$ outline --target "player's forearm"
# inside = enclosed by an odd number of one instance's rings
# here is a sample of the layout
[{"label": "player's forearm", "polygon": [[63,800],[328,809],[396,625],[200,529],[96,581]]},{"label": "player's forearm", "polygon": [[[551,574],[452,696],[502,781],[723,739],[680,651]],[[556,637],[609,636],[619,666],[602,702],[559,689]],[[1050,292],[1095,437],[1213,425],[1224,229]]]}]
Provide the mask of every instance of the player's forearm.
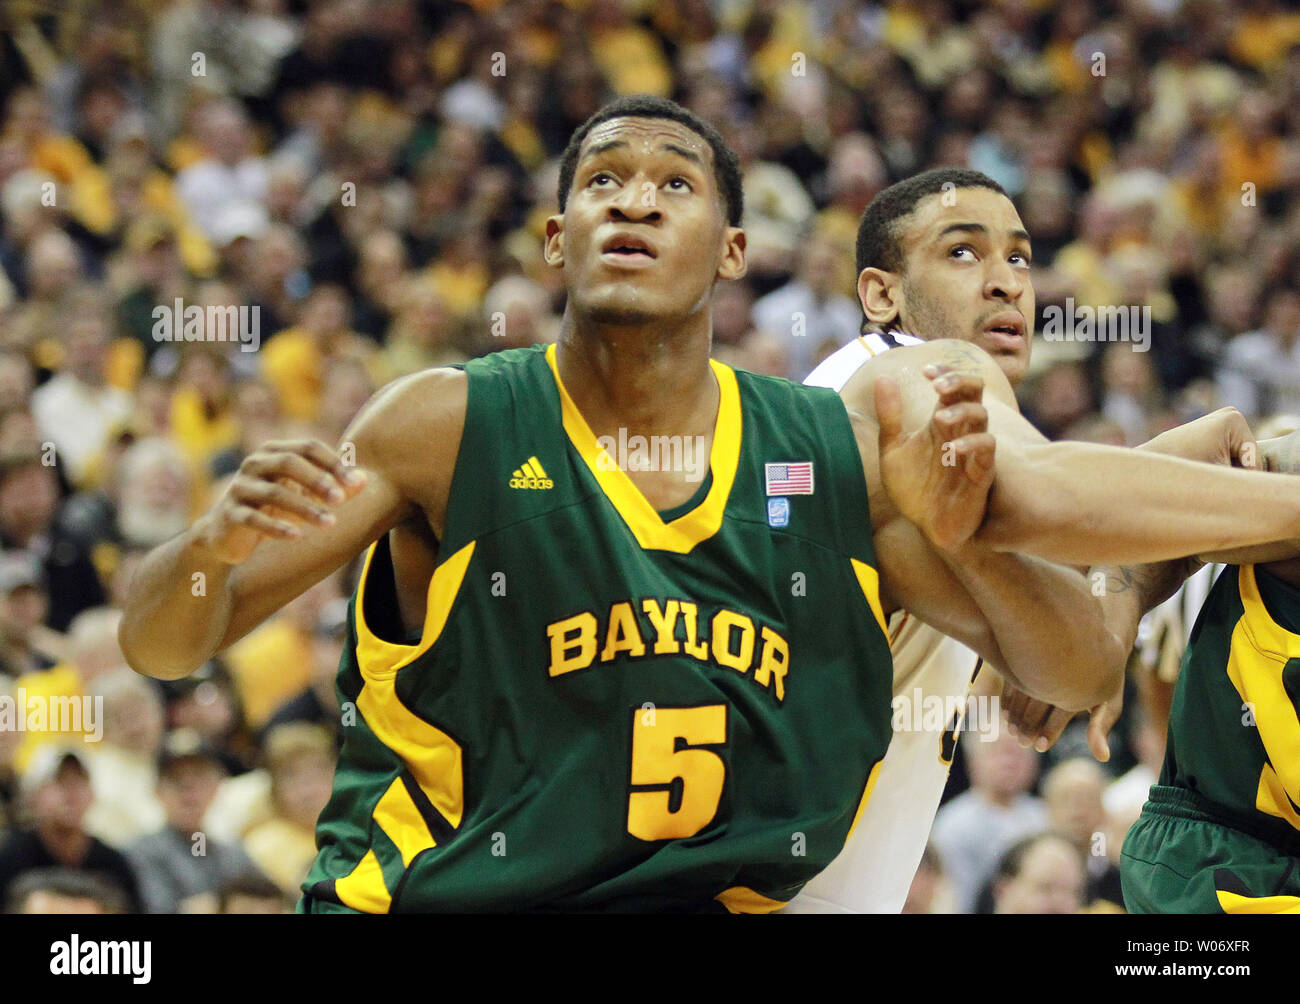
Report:
[{"label": "player's forearm", "polygon": [[179,679],[196,670],[219,649],[232,613],[232,600],[228,586],[233,566],[214,557],[203,545],[198,529],[193,528],[156,548],[146,556],[134,575],[119,632],[119,643],[129,665],[143,675],[165,680]]},{"label": "player's forearm", "polygon": [[1099,598],[1091,592],[1087,579],[1078,571],[1029,556],[999,552],[970,543],[953,551],[941,552],[950,569],[983,612],[1004,658],[1000,667],[1019,688],[1034,697],[1070,711],[1094,707],[1113,692],[1122,674],[1129,649],[1107,624]]},{"label": "player's forearm", "polygon": [[[1202,554],[1197,556],[1205,563],[1218,562],[1229,564],[1262,564],[1271,562],[1291,560],[1300,556],[1300,538],[1291,538],[1253,547],[1239,548]],[[1266,471],[1287,474],[1300,474],[1300,431],[1286,436],[1258,442],[1260,465]]]},{"label": "player's forearm", "polygon": [[994,549],[1033,554],[1053,562],[1074,565],[1123,565],[1144,564],[1292,538],[1300,531],[1300,481],[1144,452],[1085,443],[1013,444],[1006,451],[999,442],[996,478],[989,495],[985,519],[974,539]]}]

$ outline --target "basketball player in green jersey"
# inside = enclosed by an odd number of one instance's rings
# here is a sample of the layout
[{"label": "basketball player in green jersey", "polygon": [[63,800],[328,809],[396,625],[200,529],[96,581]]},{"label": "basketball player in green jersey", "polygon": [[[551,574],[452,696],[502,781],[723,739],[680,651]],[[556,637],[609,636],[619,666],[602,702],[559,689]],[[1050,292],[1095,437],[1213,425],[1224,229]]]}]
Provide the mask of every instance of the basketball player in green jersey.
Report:
[{"label": "basketball player in green jersey", "polygon": [[[1120,858],[1125,905],[1134,913],[1300,913],[1300,559],[1295,557],[1295,540],[1241,554],[1219,575],[1200,612],[1183,659],[1172,703],[1163,767],[1140,816],[1128,832]],[[1259,443],[1266,470],[1300,474],[1300,434]],[[1270,562],[1271,553],[1287,556]]]},{"label": "basketball player in green jersey", "polygon": [[[1029,443],[1005,379],[986,353],[957,342],[900,349],[874,400],[851,416],[834,393],[734,371],[709,361],[711,288],[745,272],[738,165],[714,130],[670,102],[633,98],[605,108],[575,134],[543,253],[564,274],[569,296],[558,347],[519,350],[395,381],[362,410],[336,451],[317,443],[271,443],[249,455],[223,497],[188,531],[149,554],[136,575],[119,637],[130,664],[154,678],[180,678],[368,546],[338,681],[348,727],[332,796],[318,823],[319,855],[305,883],[303,909],[369,912],[529,909],[776,910],[839,851],[867,797],[890,733],[890,672],[879,581],[886,574],[915,614],[944,622],[948,596],[935,596],[912,568],[917,547],[982,548],[990,564],[1016,561],[1015,550],[1066,563],[1146,561],[1288,537],[1300,528],[1300,484],[1100,446]],[[621,470],[601,447],[620,433],[701,439],[710,458],[702,484],[681,464]],[[1114,668],[1085,652],[1074,675],[1019,678],[1032,693],[1083,709],[1111,693]],[[1249,502],[1256,515],[1247,527],[1229,515]]]}]

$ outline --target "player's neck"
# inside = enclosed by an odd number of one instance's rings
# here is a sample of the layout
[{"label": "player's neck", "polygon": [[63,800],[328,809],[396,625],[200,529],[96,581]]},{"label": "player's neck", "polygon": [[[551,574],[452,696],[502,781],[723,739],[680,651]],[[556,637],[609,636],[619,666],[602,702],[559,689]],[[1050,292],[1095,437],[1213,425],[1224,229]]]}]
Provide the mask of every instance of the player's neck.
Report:
[{"label": "player's neck", "polygon": [[624,427],[637,434],[700,434],[700,424],[711,430],[717,413],[718,389],[709,364],[711,333],[707,314],[696,323],[674,323],[670,330],[656,325],[630,326],[580,325],[566,312],[557,344],[557,366],[564,386],[597,436],[613,427]]}]

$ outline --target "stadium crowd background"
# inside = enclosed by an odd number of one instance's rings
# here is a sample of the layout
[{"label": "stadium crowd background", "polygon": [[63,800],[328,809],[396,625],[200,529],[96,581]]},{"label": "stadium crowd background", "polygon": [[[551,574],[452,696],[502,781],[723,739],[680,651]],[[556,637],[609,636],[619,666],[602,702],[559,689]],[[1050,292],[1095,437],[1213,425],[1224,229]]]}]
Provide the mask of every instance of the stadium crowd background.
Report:
[{"label": "stadium crowd background", "polygon": [[[0,729],[0,899],[9,910],[284,910],[314,853],[312,825],[327,796],[341,724],[332,685],[355,566],[314,588],[188,680],[161,685],[129,671],[115,642],[118,611],[134,564],[205,509],[244,455],[267,439],[309,435],[332,445],[372,391],[399,374],[554,338],[563,304],[561,278],[540,257],[544,218],[555,210],[558,157],[572,129],[614,95],[647,92],[675,98],[718,126],[743,162],[750,275],[716,291],[715,355],[736,366],[801,379],[826,352],[859,333],[852,252],[859,214],[882,187],[934,165],[983,169],[1011,192],[1033,238],[1039,311],[1063,304],[1150,307],[1150,352],[1128,343],[1037,342],[1022,406],[1047,435],[1132,445],[1226,403],[1276,431],[1295,427],[1300,380],[1300,15],[1271,0],[1104,0],[868,3],[749,0],[179,0],[6,1],[0,20],[0,695],[103,697],[103,740]],[[1168,686],[1168,645],[1134,659],[1134,687],[1105,768],[1089,760],[1075,725],[1046,758],[1010,739],[966,741],[909,907],[920,911],[1113,909],[1118,846],[1160,764],[1163,728],[1143,715],[1135,692]],[[157,339],[155,310],[184,305],[258,307],[259,345]]]}]

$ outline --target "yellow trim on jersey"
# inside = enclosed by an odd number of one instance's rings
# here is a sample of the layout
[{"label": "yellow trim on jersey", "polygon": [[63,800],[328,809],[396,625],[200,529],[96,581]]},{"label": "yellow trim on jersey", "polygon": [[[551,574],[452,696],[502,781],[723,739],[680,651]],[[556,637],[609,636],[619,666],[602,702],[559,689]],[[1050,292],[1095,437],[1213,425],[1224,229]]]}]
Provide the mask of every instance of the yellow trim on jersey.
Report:
[{"label": "yellow trim on jersey", "polygon": [[[408,867],[419,851],[437,845],[400,777],[394,779],[377,804],[373,813],[375,821],[399,850],[404,867]],[[391,896],[376,854],[372,847],[351,874],[335,882],[335,893],[343,903],[351,908],[373,913],[387,913],[391,905]]]},{"label": "yellow trim on jersey", "polygon": [[1265,813],[1282,818],[1295,828],[1300,830],[1300,815],[1293,806],[1284,786],[1270,763],[1266,763],[1261,771],[1257,793],[1256,808]]},{"label": "yellow trim on jersey", "polygon": [[1259,811],[1285,820],[1300,830],[1300,816],[1291,803],[1300,804],[1300,726],[1296,706],[1283,685],[1282,673],[1288,659],[1300,657],[1300,636],[1286,630],[1269,616],[1260,595],[1253,565],[1243,565],[1239,571],[1239,590],[1244,613],[1233,630],[1227,668],[1228,677],[1244,702],[1251,705],[1259,737],[1269,761],[1261,773],[1256,802]]},{"label": "yellow trim on jersey", "polygon": [[627,475],[602,448],[562,382],[556,361],[556,346],[552,344],[546,349],[546,359],[552,370],[561,401],[563,427],[571,442],[591,471],[601,489],[628,526],[643,549],[685,554],[718,532],[738,467],[741,443],[742,417],[738,387],[734,370],[712,359],[710,364],[720,390],[720,399],[710,459],[713,482],[705,499],[691,511],[666,524]]},{"label": "yellow trim on jersey", "polygon": [[364,677],[393,676],[399,670],[429,650],[441,634],[475,548],[476,541],[471,541],[435,569],[430,581],[426,598],[426,613],[420,641],[417,645],[394,643],[380,638],[371,631],[365,620],[365,595],[376,544],[368,550],[358,586],[355,608],[358,665]]},{"label": "yellow trim on jersey", "polygon": [[377,804],[373,813],[375,820],[398,849],[404,866],[408,866],[419,852],[437,844],[402,779],[398,777],[394,779]]},{"label": "yellow trim on jersey", "polygon": [[870,773],[848,834],[845,839],[846,844],[851,837],[861,818],[873,792],[883,762],[883,758],[872,767]]},{"label": "yellow trim on jersey", "polygon": [[1221,909],[1227,914],[1300,914],[1300,897],[1286,896],[1248,897],[1215,889]]},{"label": "yellow trim on jersey", "polygon": [[368,913],[387,913],[391,904],[391,895],[388,890],[375,852],[371,848],[351,873],[335,882],[335,894],[343,904],[353,909]]},{"label": "yellow trim on jersey", "polygon": [[[476,542],[472,541],[436,568],[429,583],[423,632],[417,646],[391,643],[373,634],[364,617],[366,589],[377,543],[368,551],[358,587],[355,608],[358,666],[364,682],[356,703],[358,711],[377,739],[402,760],[434,807],[456,828],[460,825],[464,810],[463,755],[460,745],[446,733],[414,714],[402,703],[395,690],[398,671],[429,650],[441,634],[464,579]],[[421,851],[436,844],[400,777],[391,783],[372,812],[376,822],[398,849],[405,867]],[[336,892],[346,905],[369,912],[386,912],[391,902],[373,847],[350,874],[336,882]]]},{"label": "yellow trim on jersey", "polygon": [[879,595],[879,576],[877,570],[873,567],[856,559],[850,558],[853,569],[860,587],[867,601],[883,634],[889,640],[889,632]]},{"label": "yellow trim on jersey", "polygon": [[731,914],[761,914],[774,912],[787,906],[789,902],[769,898],[747,887],[740,886],[730,888],[717,895],[714,899],[721,903]]}]

